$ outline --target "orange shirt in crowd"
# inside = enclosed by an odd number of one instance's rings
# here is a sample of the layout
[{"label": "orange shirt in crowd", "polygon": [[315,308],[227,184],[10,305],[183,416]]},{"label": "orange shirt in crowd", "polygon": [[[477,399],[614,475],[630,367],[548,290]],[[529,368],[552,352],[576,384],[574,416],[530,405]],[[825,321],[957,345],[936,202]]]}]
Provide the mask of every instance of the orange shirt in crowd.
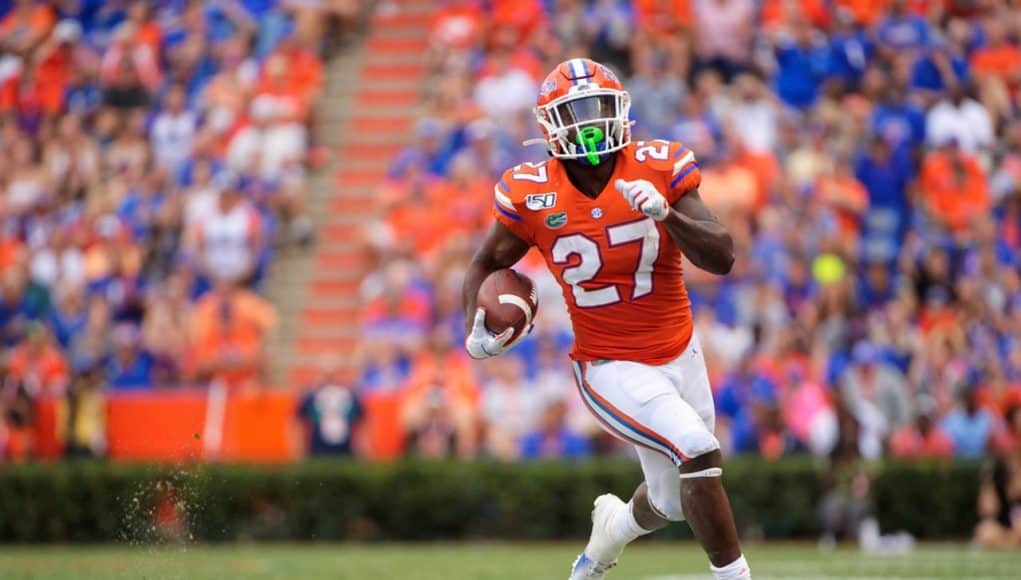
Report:
[{"label": "orange shirt in crowd", "polygon": [[981,48],[974,53],[971,58],[971,68],[978,75],[986,75],[1010,82],[1015,83],[1017,78],[1021,77],[1021,49],[1005,42],[998,46]]},{"label": "orange shirt in crowd", "polygon": [[849,11],[853,16],[856,22],[863,24],[867,27],[872,27],[882,18],[889,4],[889,0],[836,0],[836,5],[841,8]]},{"label": "orange shirt in crowd", "polygon": [[541,0],[493,0],[490,22],[494,30],[509,28],[517,31],[519,40],[524,40],[545,20],[545,9]]},{"label": "orange shirt in crowd", "polygon": [[706,204],[714,210],[723,213],[730,211],[739,211],[747,214],[762,206],[764,199],[763,193],[759,186],[759,180],[754,172],[743,165],[733,162],[729,162],[723,165],[708,168],[702,172],[702,181],[699,191]]},{"label": "orange shirt in crowd", "polygon": [[921,194],[932,213],[954,230],[966,227],[972,219],[988,212],[990,205],[986,176],[978,161],[972,156],[962,154],[959,163],[947,152],[933,152],[926,157],[922,165],[920,181]]},{"label": "orange shirt in crowd", "polygon": [[829,9],[825,0],[798,0],[794,2],[787,0],[765,0],[762,5],[761,12],[761,19],[763,28],[773,28],[778,27],[782,28],[789,24],[799,16],[816,26],[820,28],[828,28],[830,19]]},{"label": "orange shirt in crowd", "polygon": [[459,408],[473,411],[478,408],[480,401],[479,387],[466,357],[461,352],[452,352],[444,357],[442,361],[438,361],[435,354],[426,352],[414,359],[405,394],[405,404],[413,404],[429,394],[433,388],[439,388],[452,405]]},{"label": "orange shirt in crowd", "polygon": [[[275,95],[288,95],[299,96],[307,103],[322,86],[323,79],[322,64],[319,58],[313,53],[301,48],[285,52],[279,51],[269,56],[266,61],[256,92],[269,92]],[[279,72],[272,70],[278,67]]]},{"label": "orange shirt in crowd", "polygon": [[[193,336],[201,338],[220,333],[228,326],[235,329],[235,335],[247,341],[260,340],[269,332],[275,328],[277,321],[276,311],[272,304],[250,290],[244,289],[236,289],[226,296],[215,291],[207,293],[198,300],[193,308],[190,329]],[[226,321],[223,315],[224,306],[230,309],[230,319]]]},{"label": "orange shirt in crowd", "polygon": [[431,204],[426,200],[419,201],[405,201],[397,205],[390,213],[387,219],[387,224],[399,242],[410,244],[416,253],[420,255],[428,254],[432,250],[437,247],[443,239],[445,216],[443,210]]},{"label": "orange shirt in crowd", "polygon": [[761,209],[765,203],[767,195],[780,176],[781,169],[775,155],[770,151],[758,152],[746,149],[737,154],[736,162],[754,173],[760,194],[756,209]]},{"label": "orange shirt in crowd", "polygon": [[23,381],[34,382],[45,390],[54,391],[60,391],[65,387],[69,377],[69,368],[60,350],[51,345],[44,346],[40,351],[28,344],[22,344],[12,349],[8,363],[8,376],[14,379]]},{"label": "orange shirt in crowd", "polygon": [[161,27],[157,22],[150,20],[140,26],[137,30],[136,37],[137,41],[149,46],[153,54],[159,59],[161,52],[163,37],[163,32]]},{"label": "orange shirt in crowd", "polygon": [[981,406],[989,410],[992,414],[998,418],[1002,418],[1007,410],[1013,406],[1021,406],[1021,382],[1013,384],[1007,384],[997,388],[990,386],[983,388],[978,391],[978,399]]},{"label": "orange shirt in crowd", "polygon": [[485,19],[481,10],[474,4],[470,2],[458,2],[438,9],[434,14],[430,22],[430,30],[434,40],[439,43],[450,47],[459,48],[475,45],[480,41],[485,25]]},{"label": "orange shirt in crowd", "polygon": [[894,457],[910,459],[925,458],[951,458],[953,454],[953,442],[944,432],[935,426],[924,437],[912,424],[901,428],[894,432],[890,440],[891,453]]},{"label": "orange shirt in crowd", "polygon": [[0,36],[8,41],[19,42],[18,36],[33,34],[39,40],[46,38],[55,24],[56,20],[53,10],[47,5],[37,4],[26,9],[22,10],[15,8],[0,22]]},{"label": "orange shirt in crowd", "polygon": [[[216,292],[208,292],[195,304],[190,325],[192,340],[192,363],[201,366],[220,361],[231,352],[240,358],[247,359],[259,356],[269,332],[276,327],[277,317],[273,305],[250,291],[239,289],[226,296]],[[255,378],[255,366],[249,365],[221,372],[217,376],[229,385],[235,386]]]},{"label": "orange shirt in crowd", "polygon": [[678,28],[691,28],[694,21],[690,0],[634,0],[633,5],[636,15],[636,22],[639,28],[653,34],[665,34],[673,32]]},{"label": "orange shirt in crowd", "polygon": [[14,237],[0,237],[0,273],[6,272],[10,268],[16,265],[21,258],[24,248],[24,246],[21,241]]},{"label": "orange shirt in crowd", "polygon": [[836,215],[841,233],[845,238],[857,238],[860,231],[860,217],[868,205],[868,195],[866,190],[860,182],[852,176],[831,175],[820,177],[816,184],[816,194],[819,200],[831,208]]},{"label": "orange shirt in crowd", "polygon": [[55,47],[48,55],[41,59],[34,77],[35,89],[43,110],[51,114],[56,114],[63,110],[64,99],[72,65],[70,53]]}]

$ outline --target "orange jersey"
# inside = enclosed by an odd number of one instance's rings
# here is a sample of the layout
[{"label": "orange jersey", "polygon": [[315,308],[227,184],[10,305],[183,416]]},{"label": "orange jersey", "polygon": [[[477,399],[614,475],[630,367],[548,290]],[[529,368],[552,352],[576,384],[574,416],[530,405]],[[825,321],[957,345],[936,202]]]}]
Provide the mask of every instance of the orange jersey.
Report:
[{"label": "orange jersey", "polygon": [[658,140],[633,143],[617,152],[616,166],[604,190],[593,200],[571,185],[561,160],[555,158],[541,163],[520,165],[505,172],[495,188],[494,217],[525,242],[536,246],[562,288],[574,329],[575,341],[572,357],[576,360],[627,360],[659,365],[673,360],[685,350],[693,331],[690,303],[681,275],[681,253],[663,226],[633,209],[613,185],[616,179],[634,180],[643,179],[652,182],[671,204],[700,184],[701,174],[692,152],[681,144]]}]

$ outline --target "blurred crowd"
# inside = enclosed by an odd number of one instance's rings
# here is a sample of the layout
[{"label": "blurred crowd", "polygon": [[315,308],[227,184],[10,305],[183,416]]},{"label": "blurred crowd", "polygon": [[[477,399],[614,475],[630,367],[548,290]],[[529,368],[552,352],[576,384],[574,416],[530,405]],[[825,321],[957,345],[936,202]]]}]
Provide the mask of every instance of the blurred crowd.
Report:
[{"label": "blurred crowd", "polygon": [[322,55],[352,28],[360,6],[357,0],[311,2],[287,0],[49,0],[0,0],[0,255],[0,412],[0,457],[31,454],[32,401],[43,393],[66,401],[71,423],[69,447],[99,453],[102,426],[96,427],[100,391],[150,388],[187,382],[218,382],[232,387],[259,381],[265,371],[264,347],[275,326],[275,308],[258,292],[275,249],[312,242],[311,224],[301,209],[307,168],[323,156],[308,135],[322,91]]},{"label": "blurred crowd", "polygon": [[542,76],[564,58],[587,55],[617,70],[632,97],[635,139],[658,138],[682,141],[698,155],[703,174],[701,194],[734,234],[738,256],[733,274],[719,279],[688,266],[684,272],[717,399],[719,436],[728,454],[752,453],[772,458],[794,453],[856,459],[981,457],[1021,446],[1021,175],[1021,3],[1004,0],[468,0],[443,2],[431,21],[428,82],[415,134],[379,189],[377,215],[362,239],[376,266],[362,286],[363,319],[355,397],[391,390],[402,393],[402,425],[409,455],[501,458],[570,457],[621,452],[580,406],[566,360],[572,336],[560,292],[533,251],[519,267],[538,281],[541,307],[535,332],[510,355],[479,363],[467,361],[462,348],[461,276],[490,219],[493,182],[510,165],[546,158],[543,148],[522,148],[521,141],[540,135],[531,111]]}]

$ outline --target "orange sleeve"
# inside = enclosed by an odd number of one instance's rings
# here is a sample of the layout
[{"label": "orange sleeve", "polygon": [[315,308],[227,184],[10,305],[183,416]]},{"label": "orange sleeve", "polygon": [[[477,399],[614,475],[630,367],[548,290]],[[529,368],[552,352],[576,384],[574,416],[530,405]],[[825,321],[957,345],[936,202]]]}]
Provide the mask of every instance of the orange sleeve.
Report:
[{"label": "orange sleeve", "polygon": [[535,237],[532,229],[527,222],[519,206],[524,205],[518,202],[521,195],[512,190],[511,170],[507,170],[494,187],[493,215],[496,221],[508,229],[518,237],[530,245],[535,245]]},{"label": "orange sleeve", "polygon": [[657,162],[669,174],[669,187],[666,195],[668,202],[672,205],[687,193],[697,188],[701,182],[701,172],[693,151],[678,142],[672,142],[669,146],[669,156],[665,162]]}]

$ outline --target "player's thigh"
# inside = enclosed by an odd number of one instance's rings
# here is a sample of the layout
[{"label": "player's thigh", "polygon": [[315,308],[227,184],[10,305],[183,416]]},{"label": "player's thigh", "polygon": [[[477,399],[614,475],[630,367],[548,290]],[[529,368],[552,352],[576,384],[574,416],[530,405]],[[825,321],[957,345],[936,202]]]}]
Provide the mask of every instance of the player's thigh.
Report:
[{"label": "player's thigh", "polygon": [[694,334],[686,350],[676,359],[665,365],[666,372],[683,400],[688,403],[712,433],[715,429],[715,407],[707,369],[698,336]]},{"label": "player's thigh", "polygon": [[625,361],[612,361],[603,363],[575,363],[575,373],[582,399],[604,428],[612,434],[639,447],[662,454],[677,467],[690,458],[718,449],[718,443],[700,416],[680,395],[669,375],[663,367]]}]

